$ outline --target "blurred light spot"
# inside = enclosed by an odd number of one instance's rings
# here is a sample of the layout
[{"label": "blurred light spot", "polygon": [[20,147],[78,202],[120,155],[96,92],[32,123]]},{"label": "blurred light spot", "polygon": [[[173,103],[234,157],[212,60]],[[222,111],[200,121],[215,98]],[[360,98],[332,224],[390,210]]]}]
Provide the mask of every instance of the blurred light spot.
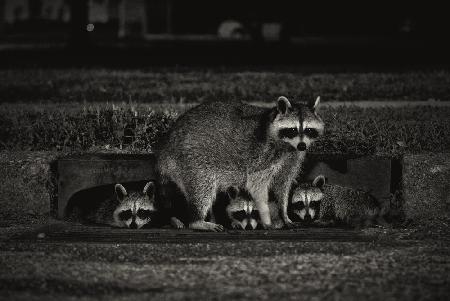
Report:
[{"label": "blurred light spot", "polygon": [[94,24],[90,23],[91,24],[87,24],[86,29],[88,32],[92,32],[93,31],[95,27]]}]

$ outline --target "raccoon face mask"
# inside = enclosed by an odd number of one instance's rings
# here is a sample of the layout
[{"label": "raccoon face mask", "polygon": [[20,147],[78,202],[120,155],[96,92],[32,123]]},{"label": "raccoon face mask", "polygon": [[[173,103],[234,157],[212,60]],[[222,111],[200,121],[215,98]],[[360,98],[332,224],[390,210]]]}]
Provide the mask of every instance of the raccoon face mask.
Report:
[{"label": "raccoon face mask", "polygon": [[116,197],[120,203],[114,212],[114,219],[117,226],[134,229],[138,229],[151,221],[156,211],[154,205],[154,182],[148,182],[145,186],[142,193],[135,192],[127,193],[126,189],[120,184],[116,184],[115,187]]},{"label": "raccoon face mask", "polygon": [[270,132],[273,138],[281,140],[299,151],[306,151],[314,143],[317,138],[323,134],[324,128],[324,124],[320,117],[316,113],[318,107],[320,103],[320,97],[317,98],[315,102],[307,105],[304,104],[292,105],[286,97],[282,96],[277,100],[276,114],[270,126]]}]

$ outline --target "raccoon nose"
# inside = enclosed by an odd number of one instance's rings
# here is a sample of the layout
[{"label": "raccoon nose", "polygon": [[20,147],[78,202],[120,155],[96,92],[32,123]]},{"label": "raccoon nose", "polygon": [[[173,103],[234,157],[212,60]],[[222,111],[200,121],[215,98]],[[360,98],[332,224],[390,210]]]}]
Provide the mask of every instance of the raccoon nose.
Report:
[{"label": "raccoon nose", "polygon": [[300,151],[305,151],[306,149],[306,144],[304,142],[300,142],[297,146],[297,150]]},{"label": "raccoon nose", "polygon": [[130,228],[133,229],[137,229],[137,225],[135,221],[134,221],[130,224]]},{"label": "raccoon nose", "polygon": [[253,228],[251,224],[250,223],[246,225],[245,230],[253,230]]},{"label": "raccoon nose", "polygon": [[311,222],[311,217],[308,213],[308,215],[305,215],[304,220],[306,222]]}]

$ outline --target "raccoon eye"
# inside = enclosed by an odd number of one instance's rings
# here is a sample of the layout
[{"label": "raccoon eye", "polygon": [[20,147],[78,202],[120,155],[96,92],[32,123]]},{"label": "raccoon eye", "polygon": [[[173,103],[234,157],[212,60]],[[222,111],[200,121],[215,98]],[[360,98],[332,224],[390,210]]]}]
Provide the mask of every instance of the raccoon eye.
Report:
[{"label": "raccoon eye", "polygon": [[253,210],[250,215],[251,218],[256,220],[259,219],[259,211],[257,210]]},{"label": "raccoon eye", "polygon": [[316,129],[312,128],[305,128],[304,130],[304,134],[309,137],[312,138],[317,138],[319,135],[318,131]]},{"label": "raccoon eye", "polygon": [[293,209],[300,210],[304,209],[305,207],[304,203],[302,201],[298,201],[300,202],[294,203],[291,205]]},{"label": "raccoon eye", "polygon": [[320,201],[311,201],[310,203],[310,207],[316,210],[317,211],[320,207]]},{"label": "raccoon eye", "polygon": [[298,129],[296,128],[284,128],[279,131],[279,138],[287,138],[291,139],[297,136],[298,136]]},{"label": "raccoon eye", "polygon": [[127,210],[120,212],[119,215],[118,214],[120,220],[127,220],[131,218],[132,218],[132,211],[130,210]]},{"label": "raccoon eye", "polygon": [[246,212],[243,210],[239,210],[241,211],[237,211],[232,213],[232,217],[237,220],[240,221],[244,220],[246,217]]},{"label": "raccoon eye", "polygon": [[147,219],[151,217],[152,213],[152,211],[151,210],[139,209],[138,209],[137,213],[137,217],[139,217],[141,219]]}]

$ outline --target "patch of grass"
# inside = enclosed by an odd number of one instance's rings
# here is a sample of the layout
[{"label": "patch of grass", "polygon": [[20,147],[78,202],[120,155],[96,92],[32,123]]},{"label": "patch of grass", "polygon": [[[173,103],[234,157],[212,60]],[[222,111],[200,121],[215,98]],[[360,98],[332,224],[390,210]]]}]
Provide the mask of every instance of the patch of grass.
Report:
[{"label": "patch of grass", "polygon": [[169,109],[161,110],[150,109],[133,105],[74,105],[63,106],[13,105],[0,105],[0,148],[18,150],[48,150],[81,151],[92,149],[126,149],[130,151],[151,151],[150,147],[158,139],[160,134],[165,133],[178,114],[177,112]]},{"label": "patch of grass", "polygon": [[369,154],[385,155],[394,157],[398,157],[405,153],[432,152],[444,152],[450,150],[450,138],[448,134],[450,130],[450,108],[418,107],[391,108],[387,107],[379,108],[363,108],[352,106],[323,109],[321,114],[326,124],[326,134],[316,146],[317,151],[325,153],[360,154],[364,155]]},{"label": "patch of grass", "polygon": [[[71,103],[62,105],[49,105],[5,104],[0,105],[0,149],[17,150],[56,150],[79,151],[118,151],[136,153],[151,151],[155,143],[170,127],[179,115],[191,106],[187,105],[174,105],[160,106],[144,104],[88,104]],[[326,134],[318,142],[312,151],[323,153],[335,153],[361,155],[383,155],[398,157],[405,153],[424,152],[444,152],[450,150],[450,118],[450,107],[442,107],[366,108],[351,106],[347,107],[324,107],[320,113],[326,124]]]},{"label": "patch of grass", "polygon": [[211,70],[179,71],[159,69],[151,72],[137,71],[92,70],[76,69],[61,70],[53,69],[33,69],[24,71],[12,70],[0,70],[0,102],[24,102],[33,103],[47,101],[64,103],[73,101],[100,102],[106,101],[113,102],[132,101],[148,103],[163,102],[199,102],[207,100],[224,100],[235,99],[249,101],[272,101],[280,95],[285,95],[294,99],[306,100],[321,95],[324,101],[334,100],[339,101],[366,100],[424,100],[431,99],[450,100],[450,72],[444,71],[389,73],[319,73],[307,74],[299,72],[244,72]]}]

